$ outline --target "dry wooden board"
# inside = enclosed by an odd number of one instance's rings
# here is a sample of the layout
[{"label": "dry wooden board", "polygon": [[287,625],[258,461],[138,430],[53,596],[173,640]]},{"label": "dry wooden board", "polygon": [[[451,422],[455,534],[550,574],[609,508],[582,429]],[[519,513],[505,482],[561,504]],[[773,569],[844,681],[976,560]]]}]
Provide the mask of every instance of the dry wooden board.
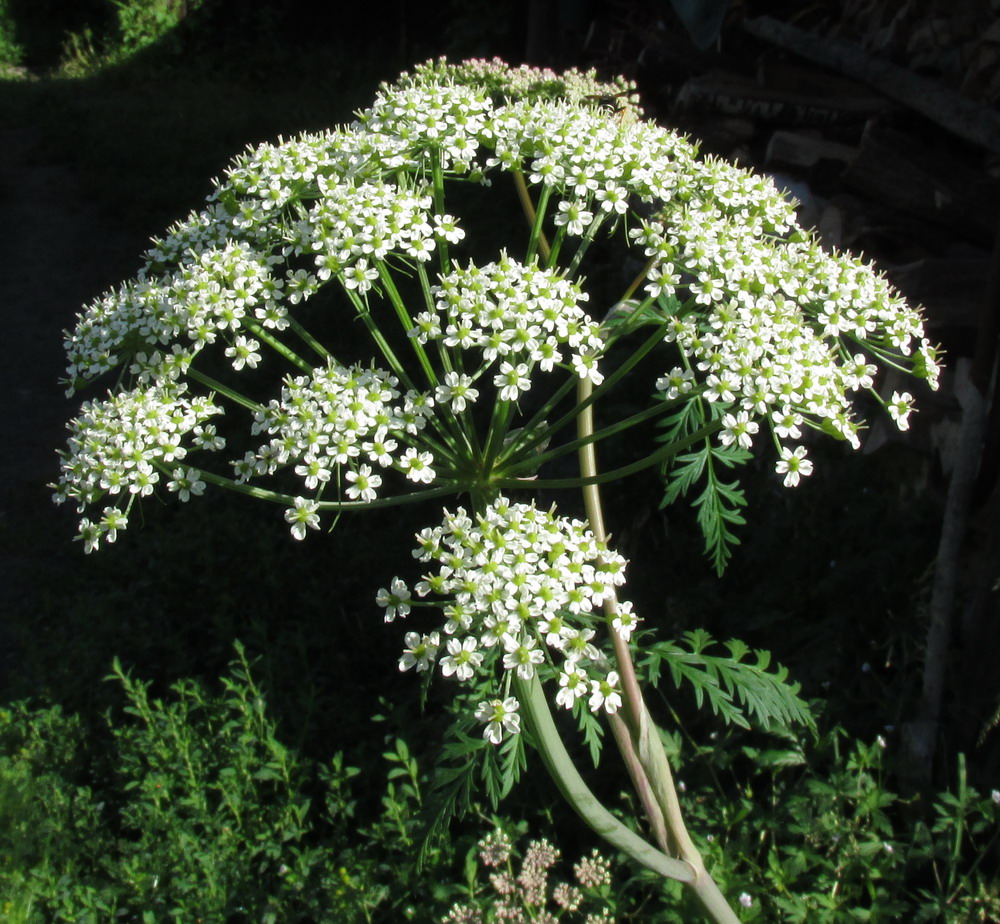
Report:
[{"label": "dry wooden board", "polygon": [[963,97],[940,84],[870,55],[852,42],[815,35],[769,17],[746,19],[744,26],[751,34],[801,56],[830,67],[854,79],[862,81],[890,98],[902,103],[929,118],[958,136],[1000,154],[1000,114]]},{"label": "dry wooden board", "polygon": [[779,121],[786,124],[809,125],[821,125],[842,121],[863,119],[890,108],[888,101],[880,97],[846,97],[792,93],[785,90],[764,88],[747,79],[725,74],[711,74],[690,79],[684,84],[677,96],[676,107],[679,112],[705,110],[767,121]]}]

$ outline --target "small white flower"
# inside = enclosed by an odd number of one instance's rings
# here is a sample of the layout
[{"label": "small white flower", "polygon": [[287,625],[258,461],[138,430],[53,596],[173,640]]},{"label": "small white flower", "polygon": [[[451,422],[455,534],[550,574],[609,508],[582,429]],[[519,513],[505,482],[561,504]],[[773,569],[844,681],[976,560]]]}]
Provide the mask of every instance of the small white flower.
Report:
[{"label": "small white flower", "polygon": [[560,688],[556,696],[556,703],[568,709],[572,707],[575,701],[587,693],[588,679],[585,671],[577,665],[567,662],[566,668],[559,675],[559,682]]},{"label": "small white flower", "polygon": [[359,294],[364,294],[372,288],[372,282],[378,278],[378,270],[374,267],[368,267],[367,260],[363,258],[358,260],[356,264],[345,271],[343,281],[346,288],[351,289],[357,289]]},{"label": "small white flower", "polygon": [[318,529],[320,520],[318,513],[318,504],[314,501],[305,499],[297,496],[294,501],[295,506],[286,510],[284,516],[286,521],[291,524],[291,531],[294,538],[301,540],[305,538],[307,528]]},{"label": "small white flower", "polygon": [[780,458],[775,467],[776,473],[785,475],[783,482],[784,487],[793,487],[799,484],[801,477],[809,476],[813,470],[813,462],[806,458],[806,450],[804,446],[799,446],[793,451],[783,446],[780,451]]},{"label": "small white flower", "polygon": [[433,217],[435,227],[434,231],[437,236],[442,237],[450,243],[459,243],[465,236],[465,231],[458,226],[455,218],[450,215],[439,215],[435,214]]},{"label": "small white flower", "polygon": [[782,439],[797,439],[801,438],[801,431],[799,427],[803,421],[801,415],[793,411],[788,407],[784,407],[779,411],[772,412],[772,420],[774,424],[774,431],[777,436]]},{"label": "small white flower", "polygon": [[399,577],[394,577],[389,589],[380,588],[376,595],[376,604],[386,610],[384,618],[387,623],[393,621],[397,616],[406,617],[411,609],[409,602],[411,598],[411,594],[406,584]]},{"label": "small white flower", "polygon": [[472,637],[466,637],[463,642],[456,639],[450,639],[447,644],[448,655],[440,661],[442,674],[446,677],[454,675],[461,681],[469,681],[474,675],[474,669],[482,664],[483,654],[477,650],[477,640]]},{"label": "small white flower", "polygon": [[100,524],[107,542],[112,543],[116,541],[118,530],[126,528],[128,523],[127,515],[117,508],[112,507],[108,507],[104,509],[104,513]]},{"label": "small white flower", "polygon": [[618,603],[616,615],[612,622],[612,626],[623,641],[628,642],[640,619],[632,611],[633,604],[629,602]]},{"label": "small white flower", "polygon": [[909,423],[908,418],[913,409],[913,396],[906,392],[902,393],[894,391],[891,399],[887,406],[887,410],[890,416],[896,423],[899,430],[904,431],[909,428]]},{"label": "small white flower", "polygon": [[254,370],[262,358],[258,351],[261,344],[256,340],[241,335],[236,337],[235,344],[225,350],[225,355],[233,359],[232,365],[236,371],[240,371],[246,366]]},{"label": "small white flower", "polygon": [[479,391],[472,387],[473,380],[470,376],[449,371],[445,376],[445,384],[437,386],[435,393],[435,400],[440,404],[449,404],[455,413],[460,413],[465,410],[468,404],[474,403],[478,397]]},{"label": "small white flower", "polygon": [[689,393],[694,388],[694,376],[693,371],[675,367],[667,374],[657,379],[655,386],[657,390],[663,392],[666,400],[671,401],[675,400],[682,395]]},{"label": "small white flower", "polygon": [[321,460],[311,453],[306,453],[303,459],[303,463],[295,467],[294,472],[304,478],[305,488],[315,490],[319,485],[330,481],[332,473],[324,463],[327,459]]},{"label": "small white flower", "polygon": [[738,899],[741,906],[745,908],[750,908],[753,904],[753,900],[749,893],[744,892],[740,894],[739,899]]},{"label": "small white flower", "polygon": [[435,479],[435,472],[431,465],[433,458],[432,454],[428,452],[419,452],[414,447],[409,447],[399,462],[400,467],[405,473],[408,479],[417,483],[429,484]]},{"label": "small white flower", "polygon": [[597,363],[598,357],[593,354],[581,354],[573,356],[572,361],[573,368],[579,378],[584,379],[589,379],[593,385],[599,385],[604,381],[604,376],[598,368]]},{"label": "small white flower", "polygon": [[427,670],[434,661],[440,646],[440,638],[439,633],[433,632],[427,635],[421,635],[416,632],[407,632],[404,641],[407,647],[399,659],[399,671],[405,671],[415,666],[418,673]]},{"label": "small white flower", "polygon": [[601,656],[598,650],[591,640],[595,634],[593,629],[568,629],[565,633],[565,640],[563,649],[566,659],[570,662],[575,663],[585,658],[592,661],[596,660]]},{"label": "small white flower", "polygon": [[729,446],[735,443],[740,449],[749,450],[752,446],[752,435],[758,433],[759,425],[756,421],[750,420],[748,412],[740,410],[736,415],[727,412],[722,418],[723,427],[719,437],[721,443],[725,446]]},{"label": "small white flower", "polygon": [[191,468],[186,469],[178,468],[172,471],[173,480],[168,483],[167,487],[169,491],[177,493],[181,502],[187,502],[192,495],[199,496],[204,493],[206,485],[200,478],[200,473],[197,469]]},{"label": "small white flower", "polygon": [[558,207],[558,212],[553,220],[557,227],[566,226],[567,233],[571,235],[582,235],[585,228],[593,219],[593,213],[585,209],[577,202],[561,201]]},{"label": "small white flower", "polygon": [[617,672],[611,671],[604,680],[591,680],[591,691],[589,706],[591,712],[596,712],[603,707],[606,712],[610,714],[616,713],[622,704],[621,694],[617,687],[619,676]]},{"label": "small white flower", "polygon": [[494,744],[500,744],[505,731],[512,735],[520,732],[520,718],[518,714],[519,704],[515,698],[510,697],[504,700],[496,699],[479,703],[475,713],[476,718],[487,723],[483,733],[484,738]]},{"label": "small white flower", "polygon": [[516,401],[521,393],[527,391],[530,387],[529,368],[527,364],[522,363],[514,364],[508,361],[501,362],[499,373],[494,376],[494,385],[500,389],[499,395],[502,400]]},{"label": "small white flower", "polygon": [[376,489],[381,485],[382,479],[380,475],[374,473],[369,465],[361,464],[357,472],[351,471],[347,472],[346,477],[347,481],[351,483],[348,487],[346,492],[349,498],[353,500],[360,499],[365,502],[374,501],[377,495]]},{"label": "small white flower", "polygon": [[518,639],[508,633],[503,635],[501,639],[506,653],[503,659],[503,665],[506,670],[515,670],[520,678],[528,680],[534,675],[535,665],[543,663],[544,659],[544,652],[536,647],[536,640],[531,635]]}]

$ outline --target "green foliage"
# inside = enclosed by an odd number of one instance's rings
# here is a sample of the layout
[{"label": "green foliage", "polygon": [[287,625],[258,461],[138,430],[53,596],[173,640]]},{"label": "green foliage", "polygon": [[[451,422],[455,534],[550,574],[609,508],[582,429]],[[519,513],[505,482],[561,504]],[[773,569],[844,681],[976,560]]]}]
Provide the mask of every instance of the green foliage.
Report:
[{"label": "green foliage", "polygon": [[[78,754],[86,733],[79,717],[65,715],[58,706],[42,710],[30,710],[25,703],[16,703],[0,710],[0,917],[11,924],[39,921],[40,905],[53,909],[72,907],[77,903],[68,893],[73,882],[80,883],[78,893],[97,905],[100,900],[85,883],[110,843],[104,829],[102,807],[89,788],[80,781]],[[42,882],[51,902],[39,898]]]},{"label": "green foliage", "polygon": [[114,26],[106,32],[97,31],[89,24],[77,31],[70,32],[64,42],[60,70],[64,76],[83,77],[92,75],[105,68],[122,63],[141,51],[157,43],[169,43],[171,52],[178,53],[182,46],[176,34],[177,29],[189,14],[194,13],[204,4],[204,0],[109,0],[114,12]]},{"label": "green foliage", "polygon": [[[835,727],[807,748],[788,735],[784,746],[763,752],[734,738],[700,752],[697,760],[682,765],[683,776],[706,774],[706,782],[687,788],[690,825],[709,868],[726,894],[745,896],[743,921],[777,921],[816,924],[889,924],[900,921],[964,924],[997,920],[1000,897],[996,853],[1000,830],[1000,811],[994,798],[978,794],[964,779],[964,759],[959,759],[957,792],[943,792],[928,805],[916,796],[905,800],[886,785],[885,742],[850,741],[843,729]],[[662,919],[671,922],[690,921],[679,890],[675,890],[683,905]]]},{"label": "green foliage", "polygon": [[[445,836],[451,822],[476,811],[478,793],[483,792],[494,812],[510,793],[527,768],[527,756],[523,734],[507,736],[499,746],[494,746],[479,734],[471,735],[472,723],[466,720],[469,714],[468,703],[473,697],[457,697],[450,709],[457,717],[449,732],[449,739],[442,745],[427,811],[429,821],[421,851],[421,863],[429,846],[437,838]],[[463,703],[465,707],[464,717],[459,710]]]},{"label": "green foliage", "polygon": [[205,0],[112,0],[115,10],[120,38],[117,49],[118,54],[132,54],[158,41],[179,25],[188,14],[194,12],[203,4]]},{"label": "green foliage", "polygon": [[[358,771],[338,755],[324,764],[306,761],[281,742],[241,646],[217,695],[190,679],[173,684],[169,701],[150,697],[150,684],[136,681],[115,662],[111,678],[121,684],[127,699],[126,720],[110,725],[111,748],[90,750],[88,736],[77,717],[65,717],[58,707],[32,710],[22,703],[0,713],[0,888],[4,920],[24,922],[131,920],[145,922],[350,922],[415,918],[414,907],[445,901],[453,894],[439,884],[451,875],[417,873],[413,848],[419,833],[423,775],[405,743],[394,739],[383,756],[389,765],[385,790],[377,805],[366,804],[357,795]],[[455,852],[440,840],[431,843],[424,856],[430,866],[450,869]]]},{"label": "green foliage", "polygon": [[24,55],[24,49],[17,39],[17,31],[10,0],[0,0],[0,76],[4,76],[9,71],[22,63]]},{"label": "green foliage", "polygon": [[[676,455],[663,467],[664,493],[660,505],[661,509],[669,507],[704,481],[701,493],[692,501],[697,513],[697,522],[705,541],[705,552],[712,562],[717,574],[722,575],[732,555],[732,548],[741,542],[732,529],[746,522],[739,510],[747,505],[745,495],[737,481],[722,481],[719,471],[747,463],[752,457],[751,453],[736,445],[722,446],[707,438],[697,449]],[[663,431],[657,438],[658,442],[669,444],[682,442],[715,418],[715,405],[709,405],[710,413],[705,413],[705,402],[696,398],[683,404],[680,409],[662,419],[659,424]]]},{"label": "green foliage", "polygon": [[752,716],[760,727],[767,730],[798,724],[813,728],[814,724],[808,705],[798,697],[799,685],[788,682],[788,669],[782,666],[769,671],[771,654],[764,650],[751,651],[743,642],[734,639],[725,643],[729,655],[706,654],[706,650],[716,643],[706,630],[698,629],[684,634],[685,647],[673,641],[650,642],[642,645],[639,663],[651,684],[656,685],[659,681],[664,665],[669,669],[671,678],[678,689],[688,685],[693,689],[698,707],[707,700],[713,712],[731,724],[747,729],[751,727],[748,716]]}]

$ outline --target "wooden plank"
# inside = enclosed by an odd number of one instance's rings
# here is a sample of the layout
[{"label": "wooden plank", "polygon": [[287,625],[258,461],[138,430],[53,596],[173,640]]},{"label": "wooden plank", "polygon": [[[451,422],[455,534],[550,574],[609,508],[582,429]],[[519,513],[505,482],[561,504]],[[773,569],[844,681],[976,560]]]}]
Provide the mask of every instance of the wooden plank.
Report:
[{"label": "wooden plank", "polygon": [[768,122],[802,125],[820,125],[851,120],[862,120],[890,108],[889,102],[880,96],[846,97],[797,93],[758,86],[754,81],[732,75],[715,73],[692,78],[683,85],[677,96],[675,107],[678,112],[710,111]]},{"label": "wooden plank", "polygon": [[744,28],[754,36],[865,83],[894,100],[920,113],[954,134],[996,153],[1000,153],[1000,113],[971,101],[940,84],[870,55],[856,44],[840,39],[818,36],[769,17],[763,16],[744,21]]}]

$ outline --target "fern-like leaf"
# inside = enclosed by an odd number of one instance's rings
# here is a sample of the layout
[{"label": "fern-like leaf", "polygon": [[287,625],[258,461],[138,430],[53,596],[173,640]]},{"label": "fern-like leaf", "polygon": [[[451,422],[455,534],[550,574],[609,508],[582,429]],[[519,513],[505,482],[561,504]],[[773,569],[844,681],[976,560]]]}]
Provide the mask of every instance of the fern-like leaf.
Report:
[{"label": "fern-like leaf", "polygon": [[732,555],[732,547],[740,543],[732,528],[746,524],[740,509],[746,506],[745,496],[737,481],[725,482],[718,477],[718,467],[731,468],[750,460],[750,453],[737,447],[716,446],[707,441],[698,451],[681,454],[676,458],[667,478],[661,508],[676,502],[704,479],[704,488],[693,502],[697,515],[697,521],[705,541],[705,552],[710,557],[717,572],[721,575]]},{"label": "fern-like leaf", "polygon": [[753,651],[741,641],[733,640],[725,644],[728,654],[708,654],[705,649],[718,645],[704,629],[685,633],[682,644],[670,641],[654,643],[645,647],[640,663],[651,683],[656,684],[664,668],[668,670],[676,687],[691,686],[699,708],[706,702],[728,724],[750,729],[752,717],[758,726],[767,730],[786,728],[794,723],[814,728],[814,721],[808,706],[798,695],[799,685],[788,681],[787,667],[770,668],[771,653],[761,650]]},{"label": "fern-like leaf", "polygon": [[[704,481],[704,487],[693,502],[697,515],[697,521],[705,541],[705,550],[717,573],[721,575],[732,555],[732,548],[740,543],[732,527],[744,525],[745,521],[740,511],[746,504],[745,496],[737,481],[724,481],[718,477],[720,469],[732,469],[746,462],[753,456],[737,445],[723,446],[706,439],[699,449],[678,454],[665,464],[661,471],[664,482],[664,494],[660,504],[661,509],[676,502]],[[705,426],[709,420],[716,420],[720,412],[717,406],[695,397],[687,401],[673,413],[665,416],[657,423],[661,431],[656,440],[665,443],[680,443]]]},{"label": "fern-like leaf", "polygon": [[586,703],[586,698],[580,698],[574,704],[573,711],[584,739],[585,743],[588,747],[591,759],[595,768],[599,766],[600,756],[603,744],[604,725],[596,715],[592,713]]}]

